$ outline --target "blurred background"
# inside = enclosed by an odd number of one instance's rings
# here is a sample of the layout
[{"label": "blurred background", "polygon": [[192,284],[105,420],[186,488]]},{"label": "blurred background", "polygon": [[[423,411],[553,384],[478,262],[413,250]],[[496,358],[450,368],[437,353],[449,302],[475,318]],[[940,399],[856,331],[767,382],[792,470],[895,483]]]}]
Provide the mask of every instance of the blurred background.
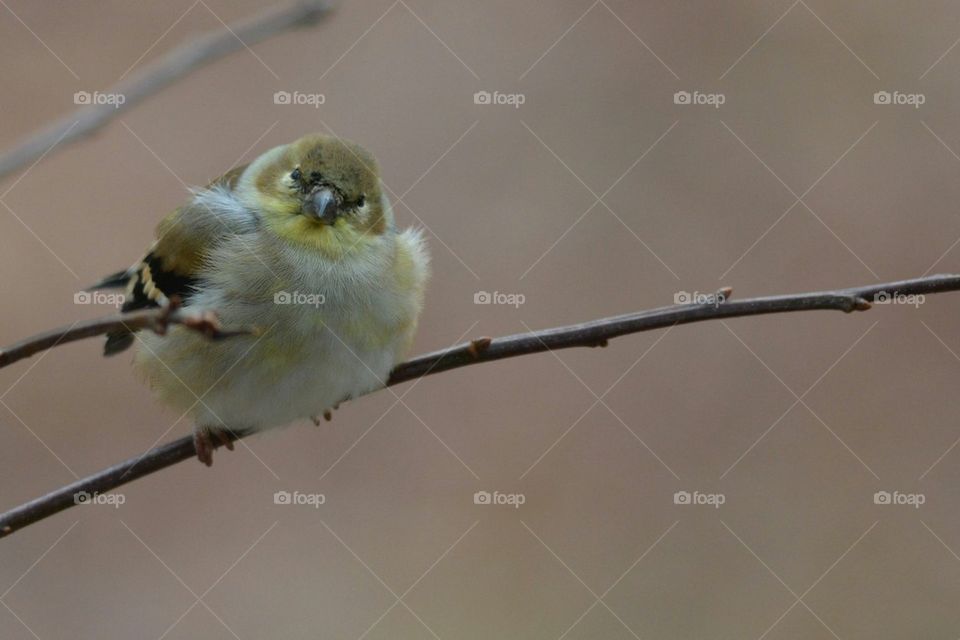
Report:
[{"label": "blurred background", "polygon": [[[250,439],[207,469],[192,460],[122,487],[113,503],[76,507],[0,541],[0,638],[546,638],[954,638],[960,635],[960,423],[960,295],[946,294],[851,315],[818,312],[704,323],[616,339],[605,349],[567,350],[460,369],[349,402],[318,429],[306,422]],[[958,270],[960,171],[960,5],[948,2],[714,2],[349,0],[320,25],[286,33],[204,67],[114,121],[93,138],[60,149],[0,183],[0,343],[115,309],[74,298],[85,285],[138,259],[160,217],[184,201],[187,189],[312,130],[360,141],[378,157],[401,225],[425,229],[435,269],[415,351],[671,304],[676,297],[732,286],[736,297],[835,288]],[[0,510],[191,432],[130,375],[129,355],[102,360],[100,341],[88,339],[0,370]],[[0,8],[0,149],[75,109],[74,93],[103,91],[185,41],[263,10],[254,0],[3,2]],[[875,504],[877,491],[922,505]]]}]

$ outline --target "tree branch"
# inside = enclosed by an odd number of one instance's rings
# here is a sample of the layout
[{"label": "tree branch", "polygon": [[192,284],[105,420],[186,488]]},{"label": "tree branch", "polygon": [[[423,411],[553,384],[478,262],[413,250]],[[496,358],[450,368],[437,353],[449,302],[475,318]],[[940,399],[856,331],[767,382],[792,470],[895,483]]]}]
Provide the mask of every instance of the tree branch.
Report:
[{"label": "tree branch", "polygon": [[[450,348],[423,355],[398,365],[390,374],[387,386],[469,365],[564,348],[605,346],[609,340],[620,336],[683,324],[728,318],[815,310],[864,311],[871,308],[871,301],[880,302],[903,295],[921,295],[960,290],[960,275],[936,275],[927,277],[829,291],[754,298],[732,301],[728,300],[730,289],[721,290],[724,295],[714,303],[677,305],[595,320],[579,324],[496,338],[482,338]],[[77,481],[0,515],[0,537],[73,506],[78,493],[102,493],[195,456],[193,438],[188,436],[160,446],[105,470]],[[146,312],[123,315],[123,322],[113,317],[35,336],[0,352],[0,367],[8,357],[8,363],[68,341],[98,334],[136,321],[148,326],[157,319],[141,319]],[[246,436],[247,432],[228,433],[230,442]]]},{"label": "tree branch", "polygon": [[30,136],[10,150],[0,155],[0,179],[42,157],[54,146],[76,141],[93,133],[121,114],[146,98],[208,63],[289,29],[318,23],[332,11],[325,0],[298,0],[290,4],[269,10],[247,21],[210,32],[171,51],[136,75],[105,92],[124,96],[124,101],[119,104],[99,104],[87,106],[69,114]]},{"label": "tree branch", "polygon": [[185,312],[178,308],[179,302],[172,302],[168,307],[119,314],[109,317],[74,323],[70,326],[44,332],[20,341],[0,350],[0,369],[18,361],[59,345],[120,330],[135,330],[148,329],[164,335],[169,325],[181,325],[204,334],[211,339],[220,339],[240,335],[257,335],[258,328],[222,329],[214,312],[207,312],[200,314]]}]

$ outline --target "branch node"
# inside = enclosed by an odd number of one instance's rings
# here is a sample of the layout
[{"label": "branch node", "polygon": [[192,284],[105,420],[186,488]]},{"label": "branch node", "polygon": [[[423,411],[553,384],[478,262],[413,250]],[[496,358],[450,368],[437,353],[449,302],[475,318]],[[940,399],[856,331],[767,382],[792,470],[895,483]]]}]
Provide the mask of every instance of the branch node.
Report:
[{"label": "branch node", "polygon": [[482,337],[471,341],[467,347],[467,351],[470,356],[474,358],[479,358],[480,354],[488,348],[492,342],[492,338],[488,337]]},{"label": "branch node", "polygon": [[853,310],[858,311],[864,311],[868,310],[872,308],[872,303],[866,299],[858,296],[854,298],[853,305]]},{"label": "branch node", "polygon": [[719,304],[728,301],[732,296],[733,288],[729,286],[724,286],[717,290],[715,296]]},{"label": "branch node", "polygon": [[221,329],[219,321],[215,313],[209,310],[195,316],[187,316],[182,319],[182,324],[186,327],[201,333],[210,339],[216,339],[222,337]]}]

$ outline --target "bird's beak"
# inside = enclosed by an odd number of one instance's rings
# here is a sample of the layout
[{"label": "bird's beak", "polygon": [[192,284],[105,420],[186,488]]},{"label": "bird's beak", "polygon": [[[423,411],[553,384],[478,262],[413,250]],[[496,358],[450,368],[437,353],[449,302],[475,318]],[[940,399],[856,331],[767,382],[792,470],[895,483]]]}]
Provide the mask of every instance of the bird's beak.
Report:
[{"label": "bird's beak", "polygon": [[333,225],[339,213],[339,206],[338,199],[331,189],[325,187],[317,190],[310,194],[304,202],[302,209],[303,214],[312,219],[328,225]]}]

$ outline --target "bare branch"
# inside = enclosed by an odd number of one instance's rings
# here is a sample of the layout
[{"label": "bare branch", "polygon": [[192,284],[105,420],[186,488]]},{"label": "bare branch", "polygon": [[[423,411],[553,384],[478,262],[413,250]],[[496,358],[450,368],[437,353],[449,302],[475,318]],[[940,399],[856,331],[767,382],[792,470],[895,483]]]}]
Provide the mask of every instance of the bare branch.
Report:
[{"label": "bare branch", "polygon": [[208,33],[171,51],[136,75],[114,86],[108,92],[124,96],[123,104],[101,104],[84,107],[58,120],[30,136],[10,150],[0,155],[0,179],[35,161],[56,145],[61,146],[87,136],[105,126],[108,122],[153,94],[210,62],[292,28],[318,23],[332,11],[327,2],[320,0],[298,0],[291,4],[272,9],[244,22]]},{"label": "bare branch", "polygon": [[[745,299],[737,301],[729,301],[730,288],[721,289],[722,303],[676,305],[571,325],[497,338],[480,338],[461,345],[420,356],[397,366],[391,373],[387,386],[469,365],[564,348],[606,346],[609,340],[620,336],[678,325],[718,319],[815,310],[864,311],[870,309],[872,300],[881,301],[880,293],[889,296],[930,294],[960,290],[960,275],[937,275],[921,278],[828,291]],[[0,515],[0,537],[73,506],[78,492],[102,493],[195,456],[193,438],[188,436],[160,446],[96,474],[84,478]],[[117,327],[119,320],[115,318],[76,327],[71,339],[90,336]],[[58,330],[28,340],[42,345],[31,352],[57,345],[56,336],[67,334],[67,330]],[[227,433],[229,442],[244,437],[247,432]],[[4,355],[10,349],[0,352],[0,363]]]},{"label": "bare branch", "polygon": [[148,329],[164,335],[169,325],[182,325],[204,334],[211,339],[220,339],[240,335],[257,335],[258,328],[223,329],[213,311],[200,314],[185,312],[179,309],[177,303],[172,303],[166,308],[137,311],[76,323],[70,326],[43,332],[20,341],[0,350],[0,369],[42,351],[64,344],[87,338],[125,329],[133,331]]}]

